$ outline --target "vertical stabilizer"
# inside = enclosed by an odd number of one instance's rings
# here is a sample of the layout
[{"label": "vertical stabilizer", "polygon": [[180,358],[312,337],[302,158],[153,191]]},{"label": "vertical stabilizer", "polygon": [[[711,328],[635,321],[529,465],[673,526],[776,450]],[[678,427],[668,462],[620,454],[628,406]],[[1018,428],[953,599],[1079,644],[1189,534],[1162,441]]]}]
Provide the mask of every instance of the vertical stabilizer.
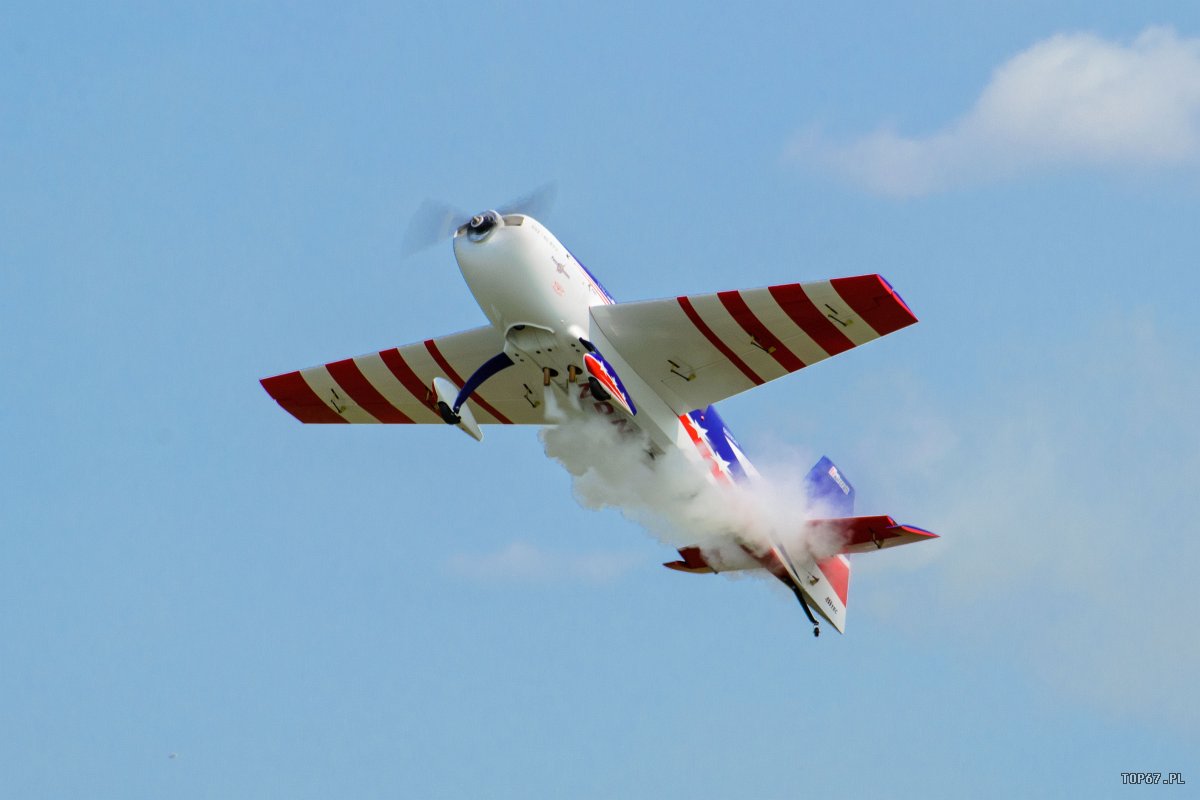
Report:
[{"label": "vertical stabilizer", "polygon": [[822,516],[839,517],[851,517],[854,513],[855,490],[836,465],[827,457],[823,456],[805,477],[805,488],[811,509]]}]

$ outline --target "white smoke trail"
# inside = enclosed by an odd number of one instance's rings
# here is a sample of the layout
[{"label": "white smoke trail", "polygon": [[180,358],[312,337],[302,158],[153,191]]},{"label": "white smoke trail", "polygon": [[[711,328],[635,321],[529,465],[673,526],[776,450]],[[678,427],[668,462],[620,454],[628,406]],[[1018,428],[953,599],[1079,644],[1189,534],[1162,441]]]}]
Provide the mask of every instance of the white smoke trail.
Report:
[{"label": "white smoke trail", "polygon": [[739,543],[764,553],[772,540],[781,544],[794,559],[829,557],[840,549],[841,541],[837,533],[824,527],[805,525],[809,520],[834,517],[805,496],[803,474],[795,464],[784,464],[771,478],[760,476],[733,486],[712,481],[704,468],[675,447],[658,453],[644,433],[631,431],[596,415],[563,415],[555,398],[556,392],[547,392],[547,418],[561,420],[556,426],[544,428],[539,434],[547,456],[560,462],[573,477],[574,494],[579,503],[589,509],[615,508],[668,544],[676,547],[694,545],[725,560],[749,566]]}]

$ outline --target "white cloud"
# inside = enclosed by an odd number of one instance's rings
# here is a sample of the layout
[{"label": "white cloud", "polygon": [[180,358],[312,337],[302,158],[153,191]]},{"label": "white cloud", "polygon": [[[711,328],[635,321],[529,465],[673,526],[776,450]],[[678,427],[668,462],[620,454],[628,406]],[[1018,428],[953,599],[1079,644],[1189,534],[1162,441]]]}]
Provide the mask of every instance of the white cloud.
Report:
[{"label": "white cloud", "polygon": [[[909,397],[865,429],[864,455],[847,461],[865,466],[885,432],[894,432],[890,458],[880,469],[892,498],[881,502],[944,535],[940,541],[916,549],[923,614],[896,616],[895,622],[1025,666],[1058,691],[1112,712],[1195,727],[1200,719],[1200,695],[1192,686],[1200,668],[1200,638],[1194,634],[1200,599],[1194,584],[1200,546],[1194,515],[1195,481],[1200,472],[1200,425],[1195,410],[1200,378],[1188,365],[1197,363],[1198,353],[1182,344],[1187,338],[1160,329],[1149,314],[1107,318],[1078,339],[1046,347],[1034,361],[1005,352],[989,354],[988,361],[997,365],[996,386],[981,389],[979,398],[956,397],[954,408],[937,408],[948,400],[910,386]],[[900,559],[872,563],[860,558],[862,609],[888,615],[896,580],[866,581],[868,569],[887,573]],[[936,447],[921,449],[922,440],[932,430]]]},{"label": "white cloud", "polygon": [[789,152],[798,160],[823,164],[879,193],[903,196],[921,195],[952,187],[1058,166],[1144,168],[1200,163],[1200,38],[1181,38],[1170,28],[1151,26],[1127,46],[1089,33],[1060,34],[1039,42],[999,66],[973,106],[964,116],[940,131],[928,136],[907,136],[885,128],[846,144],[831,143],[812,132],[797,138]]},{"label": "white cloud", "polygon": [[498,551],[486,553],[457,553],[450,557],[449,566],[452,571],[462,576],[478,580],[530,582],[579,581],[602,583],[617,579],[638,565],[639,561],[629,554],[617,552],[591,552],[577,553],[548,551],[528,542],[518,541],[510,543]]}]

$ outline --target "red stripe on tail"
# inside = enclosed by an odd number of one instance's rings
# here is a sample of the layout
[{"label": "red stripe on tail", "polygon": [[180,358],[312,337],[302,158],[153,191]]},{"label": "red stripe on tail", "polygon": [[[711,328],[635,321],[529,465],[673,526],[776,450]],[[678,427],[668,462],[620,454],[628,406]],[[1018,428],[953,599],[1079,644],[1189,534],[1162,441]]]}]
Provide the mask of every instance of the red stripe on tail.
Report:
[{"label": "red stripe on tail", "polygon": [[850,564],[844,557],[835,556],[818,562],[817,565],[828,580],[844,606],[847,606],[848,590],[850,575]]},{"label": "red stripe on tail", "polygon": [[306,382],[299,371],[262,379],[260,382],[271,397],[298,420],[304,423],[347,423],[347,421],[325,404]]}]

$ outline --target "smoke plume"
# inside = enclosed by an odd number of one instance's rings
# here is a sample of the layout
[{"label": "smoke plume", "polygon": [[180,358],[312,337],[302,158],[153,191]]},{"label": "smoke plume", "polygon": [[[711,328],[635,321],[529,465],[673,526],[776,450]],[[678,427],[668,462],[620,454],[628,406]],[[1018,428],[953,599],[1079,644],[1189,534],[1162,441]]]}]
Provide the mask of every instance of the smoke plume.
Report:
[{"label": "smoke plume", "polygon": [[539,432],[547,456],[561,463],[573,477],[574,496],[583,507],[595,510],[613,507],[672,547],[697,545],[708,555],[738,564],[747,560],[739,544],[764,553],[772,541],[781,543],[794,559],[828,557],[839,550],[841,542],[833,531],[806,525],[809,520],[831,517],[805,495],[803,473],[793,464],[772,470],[773,478],[757,476],[735,485],[713,481],[707,465],[679,448],[657,449],[644,433],[594,414],[564,414],[555,392],[547,392],[548,418],[559,423]]}]

